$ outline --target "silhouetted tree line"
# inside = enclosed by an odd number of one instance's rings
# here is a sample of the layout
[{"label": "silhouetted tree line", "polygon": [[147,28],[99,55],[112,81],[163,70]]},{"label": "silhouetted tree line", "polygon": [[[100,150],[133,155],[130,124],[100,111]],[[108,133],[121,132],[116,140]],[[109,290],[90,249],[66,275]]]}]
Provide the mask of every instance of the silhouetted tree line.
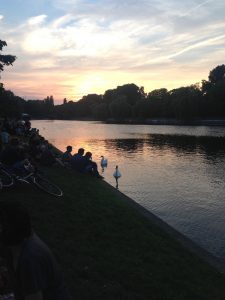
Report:
[{"label": "silhouetted tree line", "polygon": [[[77,102],[63,98],[63,104],[55,106],[53,96],[49,96],[43,100],[30,100],[26,101],[20,97],[16,96],[10,91],[5,90],[2,84],[0,86],[0,116],[6,116],[17,117],[26,112],[35,118],[78,119],[76,118],[83,118],[101,120],[113,119],[117,121],[121,121],[133,119],[137,120],[167,118],[171,118],[186,121],[197,119],[214,118],[225,118],[225,64],[216,67],[209,72],[208,80],[203,80],[201,84],[196,84],[185,87],[182,87],[168,91],[166,88],[156,89],[147,94],[144,91],[144,87],[139,87],[134,84],[126,84],[113,89],[107,90],[103,95],[91,94],[85,96]],[[12,64],[17,57],[10,55],[0,55],[0,73],[5,65]],[[6,42],[0,41],[0,52],[3,46],[6,46]]]},{"label": "silhouetted tree line", "polygon": [[21,113],[26,113],[30,114],[33,118],[49,118],[54,117],[54,109],[55,109],[53,97],[51,96],[43,100],[30,100],[26,101],[22,98],[14,95],[14,93],[3,88],[0,92],[0,117],[8,116],[9,117],[21,117]]},{"label": "silhouetted tree line", "polygon": [[196,84],[186,87],[182,87],[169,91],[164,88],[154,90],[147,94],[144,92],[144,88],[133,84],[126,84],[115,89],[108,90],[102,95],[92,94],[85,96],[78,102],[66,101],[61,105],[56,105],[54,109],[54,117],[62,119],[85,118],[93,118],[99,120],[106,120],[111,118],[119,121],[123,120],[136,119],[140,120],[158,118],[172,118],[186,121],[195,119],[216,118],[225,118],[225,65],[220,65],[213,69],[209,74],[208,81],[203,80],[201,85]]}]

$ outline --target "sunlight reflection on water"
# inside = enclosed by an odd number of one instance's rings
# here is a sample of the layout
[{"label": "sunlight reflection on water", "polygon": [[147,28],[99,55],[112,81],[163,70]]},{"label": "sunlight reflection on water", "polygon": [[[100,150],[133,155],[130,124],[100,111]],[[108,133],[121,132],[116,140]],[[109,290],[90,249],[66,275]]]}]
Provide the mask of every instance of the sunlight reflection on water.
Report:
[{"label": "sunlight reflection on water", "polygon": [[93,153],[93,160],[100,164],[101,154],[108,159],[108,166],[104,171],[105,180],[115,187],[115,181],[113,177],[114,167],[118,165],[123,177],[119,181],[119,189],[139,203],[160,217],[174,227],[217,256],[225,259],[225,203],[224,198],[225,182],[224,178],[225,160],[225,127],[188,126],[119,125],[105,124],[98,122],[64,121],[41,121],[33,121],[33,126],[39,128],[42,135],[64,152],[66,145],[72,145],[75,153],[78,148],[82,147]]}]

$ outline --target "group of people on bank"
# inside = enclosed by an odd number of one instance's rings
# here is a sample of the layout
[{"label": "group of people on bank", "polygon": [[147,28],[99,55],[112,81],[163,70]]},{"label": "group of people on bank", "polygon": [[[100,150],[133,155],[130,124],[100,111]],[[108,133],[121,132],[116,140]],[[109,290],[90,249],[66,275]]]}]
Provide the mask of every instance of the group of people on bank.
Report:
[{"label": "group of people on bank", "polygon": [[31,128],[31,124],[29,120],[24,121],[20,119],[12,120],[5,118],[0,124],[0,162],[7,166],[11,170],[18,172],[22,171],[24,163],[27,161],[34,165],[37,163],[50,167],[54,165],[58,165],[72,168],[74,170],[81,173],[86,173],[98,178],[104,178],[99,174],[97,164],[92,159],[92,153],[88,151],[85,153],[84,149],[80,148],[76,154],[72,155],[73,146],[67,146],[66,152],[62,154],[56,151],[51,144],[40,135],[38,130],[34,128]]},{"label": "group of people on bank", "polygon": [[77,153],[73,155],[72,154],[72,150],[73,150],[72,146],[67,146],[66,150],[67,151],[63,153],[61,158],[63,163],[68,166],[77,171],[83,173],[87,173],[92,175],[98,178],[104,178],[99,174],[98,169],[98,167],[96,163],[97,162],[92,161],[92,153],[88,151],[85,154],[85,150],[83,148],[79,148]]},{"label": "group of people on bank", "polygon": [[[56,261],[51,252],[44,242],[33,232],[30,216],[26,208],[21,205],[20,201],[14,203],[9,200],[9,203],[1,200],[0,203],[0,299],[4,292],[6,298],[2,299],[19,300],[67,300],[71,299],[63,280],[62,274]],[[50,167],[57,164],[64,167],[67,167],[79,173],[83,173],[90,174],[97,178],[104,178],[99,174],[97,163],[92,160],[92,153],[81,148],[79,148],[76,154],[72,154],[73,149],[72,146],[67,146],[64,153],[59,152],[40,135],[38,130],[31,127],[31,123],[29,120],[4,118],[0,123],[0,162],[10,170],[15,173],[22,176],[27,162],[34,166],[41,164]],[[6,279],[10,271],[13,285],[6,284],[11,281]],[[7,264],[8,272],[5,267]]]},{"label": "group of people on bank", "polygon": [[[0,300],[2,294],[6,294],[4,299],[17,300],[67,300],[71,299],[64,282],[60,269],[51,252],[44,242],[33,232],[30,216],[26,208],[21,205],[20,201],[14,203],[10,201],[6,202],[1,200],[0,203]],[[38,129],[32,129],[30,121],[21,119],[11,120],[5,117],[0,123],[0,162],[10,170],[22,176],[27,162],[35,167],[40,164],[51,167],[56,164],[66,167],[81,173],[86,173],[98,178],[104,178],[99,174],[97,164],[92,159],[92,153],[81,148],[72,156],[73,146],[67,146],[66,150],[63,154],[54,149],[51,144],[40,135]],[[7,280],[10,272],[10,278],[14,280]],[[10,281],[12,285],[6,283]]]},{"label": "group of people on bank", "polygon": [[[5,119],[0,125],[0,162],[5,166],[7,170],[12,172],[18,175],[22,175],[25,170],[24,166],[30,162],[34,167],[38,163],[45,165],[45,164],[50,166],[56,163],[63,165],[52,152],[50,144],[44,138],[40,136],[37,129],[32,128],[30,123],[29,128],[24,125],[27,123],[20,119],[20,133],[15,129],[18,127],[12,127],[13,122]],[[8,123],[8,126],[4,125]]]},{"label": "group of people on bank", "polygon": [[9,119],[8,117],[4,117],[4,118],[0,124],[0,144],[4,145],[9,143],[10,137],[11,135],[15,135],[20,136],[26,135],[30,132],[31,128],[31,123],[29,119],[26,119],[24,120],[20,118]]},{"label": "group of people on bank", "polygon": [[[0,299],[15,300],[70,300],[71,298],[65,284],[60,268],[48,246],[36,235],[32,228],[32,222],[28,210],[19,201],[5,201],[0,198]],[[48,165],[59,164],[64,165],[61,159],[54,154],[49,143],[44,138],[39,135],[38,130],[31,128],[31,124],[26,124],[25,120],[11,120],[5,117],[0,123],[0,162],[10,171],[22,176],[24,171],[26,171],[25,164],[29,162],[34,165],[41,163]]]}]

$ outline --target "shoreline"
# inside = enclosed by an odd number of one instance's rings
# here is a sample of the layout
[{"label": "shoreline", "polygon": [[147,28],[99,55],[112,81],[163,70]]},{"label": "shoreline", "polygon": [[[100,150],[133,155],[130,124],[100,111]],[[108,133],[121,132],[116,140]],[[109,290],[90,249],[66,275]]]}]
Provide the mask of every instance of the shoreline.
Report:
[{"label": "shoreline", "polygon": [[222,260],[218,258],[208,251],[197,244],[189,238],[183,234],[154,214],[150,211],[122,192],[118,190],[110,184],[103,180],[103,182],[108,188],[112,189],[115,194],[124,202],[128,204],[132,207],[136,209],[139,213],[152,223],[157,226],[172,237],[176,239],[176,241],[180,242],[184,248],[190,251],[199,257],[225,275],[225,264]]},{"label": "shoreline", "polygon": [[[204,260],[207,263],[216,269],[221,273],[225,274],[225,264],[222,260],[218,258],[208,251],[177,230],[162,219],[140,204],[130,197],[125,194],[103,179],[100,183],[109,189],[118,197],[124,202],[136,210],[149,221],[155,225],[168,234],[177,241],[182,244],[183,247],[187,250],[198,256],[199,258]],[[56,146],[52,145],[57,154],[63,154]]]},{"label": "shoreline", "polygon": [[93,122],[99,122],[104,124],[133,125],[155,125],[176,126],[218,126],[225,127],[225,119],[199,119],[188,120],[166,119],[162,118],[154,119],[146,119],[142,120],[134,119],[114,120],[116,119],[99,120],[91,118],[83,118],[69,119],[47,118],[32,118],[32,120],[36,121],[40,120],[57,121],[72,121]]},{"label": "shoreline", "polygon": [[[104,185],[114,193],[118,197],[124,202],[136,210],[149,221],[161,229],[168,234],[173,238],[174,238],[184,246],[184,248],[190,251],[197,256],[202,259],[210,265],[215,268],[221,273],[225,274],[225,264],[222,260],[218,258],[208,251],[177,230],[162,219],[140,204],[130,197],[125,194],[103,179],[100,183]],[[51,144],[56,154],[61,154],[64,153],[55,146]]]},{"label": "shoreline", "polygon": [[[81,174],[70,169],[59,166],[40,167],[49,180],[61,188],[63,192],[63,197],[54,197],[30,185],[21,185],[6,189],[1,191],[1,200],[10,201],[18,200],[27,208],[30,213],[34,230],[51,249],[62,269],[69,290],[73,299],[102,299],[106,300],[119,299],[188,300],[192,299],[217,300],[224,299],[225,291],[224,281],[225,265],[213,256],[177,231],[161,219],[107,182],[85,174]],[[59,149],[52,145],[55,153],[62,153]]]},{"label": "shoreline", "polygon": [[144,121],[126,120],[120,122],[112,121],[107,121],[104,123],[111,124],[122,124],[141,125],[156,125],[175,126],[221,126],[221,127],[225,126],[225,120],[196,120],[188,121],[172,119],[148,119]]},{"label": "shoreline", "polygon": [[[67,284],[73,299],[142,299],[185,300],[193,299],[218,300],[224,299],[225,291],[224,283],[225,277],[222,269],[218,269],[214,263],[210,264],[204,259],[189,249],[183,242],[184,238],[164,222],[106,182],[83,174],[76,173],[71,170],[60,167],[51,167],[42,170],[50,180],[63,190],[64,196],[59,198],[51,196],[32,186],[20,186],[2,191],[1,200],[11,201],[19,199],[27,208],[31,214],[34,231],[43,239],[53,252],[62,268]],[[188,242],[188,246],[193,243]]]}]

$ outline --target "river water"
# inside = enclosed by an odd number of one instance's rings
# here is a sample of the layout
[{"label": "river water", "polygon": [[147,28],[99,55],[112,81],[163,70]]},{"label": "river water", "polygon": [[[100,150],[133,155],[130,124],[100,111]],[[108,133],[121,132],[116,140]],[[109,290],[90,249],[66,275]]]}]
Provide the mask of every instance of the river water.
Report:
[{"label": "river water", "polygon": [[58,148],[64,151],[67,145],[72,145],[74,154],[80,146],[93,153],[93,160],[97,162],[101,174],[100,160],[102,155],[108,159],[108,167],[104,169],[103,176],[111,185],[116,186],[113,173],[117,164],[122,175],[119,181],[119,189],[179,231],[219,258],[225,259],[225,127],[195,126],[127,125],[104,124],[100,122],[64,121],[52,121],[42,120],[32,122],[33,127],[39,128],[41,134]]}]

